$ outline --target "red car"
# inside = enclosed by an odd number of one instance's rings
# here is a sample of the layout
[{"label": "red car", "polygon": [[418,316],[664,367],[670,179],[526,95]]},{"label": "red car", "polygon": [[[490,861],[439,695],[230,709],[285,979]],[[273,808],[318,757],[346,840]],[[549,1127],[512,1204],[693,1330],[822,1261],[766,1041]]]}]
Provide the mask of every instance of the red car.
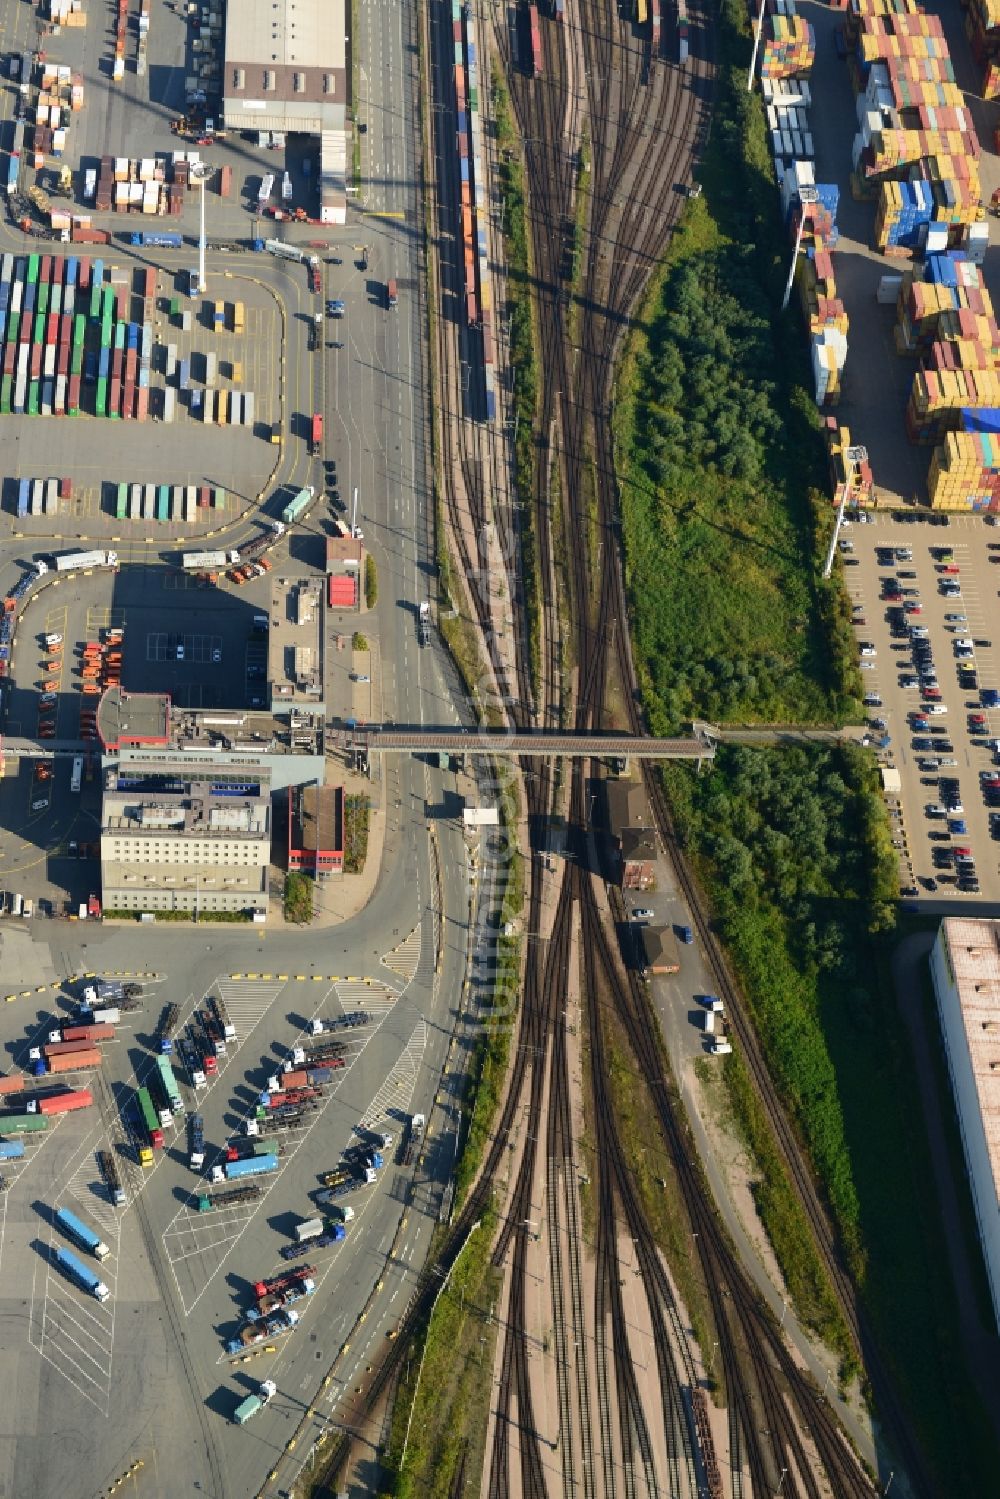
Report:
[{"label": "red car", "polygon": [[922,605],[919,603],[910,603],[905,606],[905,611],[907,614],[916,615],[922,614]]}]

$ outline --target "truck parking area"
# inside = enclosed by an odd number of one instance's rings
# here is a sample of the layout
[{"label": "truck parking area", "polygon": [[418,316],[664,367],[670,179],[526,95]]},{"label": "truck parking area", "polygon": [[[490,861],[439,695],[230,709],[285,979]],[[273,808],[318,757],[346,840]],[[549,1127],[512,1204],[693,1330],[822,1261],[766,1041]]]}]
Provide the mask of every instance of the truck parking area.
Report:
[{"label": "truck parking area", "polygon": [[971,517],[953,517],[947,527],[877,515],[869,525],[855,525],[843,532],[845,576],[853,607],[873,738],[887,731],[892,742],[879,758],[900,773],[898,805],[891,803],[902,886],[911,900],[1000,902],[1000,824],[988,781],[1000,768],[994,741],[1000,736],[1000,709],[990,705],[991,695],[1000,689],[1000,635],[994,638],[997,592],[1000,587],[1000,532]]}]

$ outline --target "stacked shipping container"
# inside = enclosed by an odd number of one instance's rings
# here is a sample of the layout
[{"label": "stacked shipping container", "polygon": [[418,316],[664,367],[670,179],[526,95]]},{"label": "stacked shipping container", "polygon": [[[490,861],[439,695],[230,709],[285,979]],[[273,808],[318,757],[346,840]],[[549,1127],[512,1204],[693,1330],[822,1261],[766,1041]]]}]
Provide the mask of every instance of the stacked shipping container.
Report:
[{"label": "stacked shipping container", "polygon": [[479,76],[475,21],[459,0],[452,0],[452,6],[458,151],[460,163],[460,212],[463,254],[463,286],[468,324],[482,327],[484,355],[485,410],[488,421],[495,416],[494,352],[492,330],[492,289],[489,275],[485,176],[481,116],[479,104]]}]

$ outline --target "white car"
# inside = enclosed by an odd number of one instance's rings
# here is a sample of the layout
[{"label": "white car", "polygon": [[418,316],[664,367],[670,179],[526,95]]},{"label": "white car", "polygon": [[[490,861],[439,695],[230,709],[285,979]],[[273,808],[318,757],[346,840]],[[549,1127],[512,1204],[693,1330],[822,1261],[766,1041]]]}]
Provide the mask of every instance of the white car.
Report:
[{"label": "white car", "polygon": [[874,657],[876,654],[876,648],[871,642],[863,642],[860,646],[860,655],[863,657]]},{"label": "white car", "polygon": [[929,637],[929,629],[925,626],[917,626],[915,625],[910,627],[910,634],[912,638],[919,639],[923,639]]},{"label": "white car", "polygon": [[948,710],[946,704],[934,702],[928,705],[925,711],[931,716],[941,716],[947,714]]},{"label": "white car", "polygon": [[631,913],[634,920],[641,921],[650,920],[654,919],[654,911],[650,908],[641,907],[643,908],[637,908]]},{"label": "white car", "polygon": [[864,695],[863,702],[866,707],[882,707],[882,701],[881,696],[877,693],[873,692]]},{"label": "white car", "polygon": [[870,660],[862,660],[860,663],[860,669],[869,671],[873,671],[877,669],[877,663]]}]

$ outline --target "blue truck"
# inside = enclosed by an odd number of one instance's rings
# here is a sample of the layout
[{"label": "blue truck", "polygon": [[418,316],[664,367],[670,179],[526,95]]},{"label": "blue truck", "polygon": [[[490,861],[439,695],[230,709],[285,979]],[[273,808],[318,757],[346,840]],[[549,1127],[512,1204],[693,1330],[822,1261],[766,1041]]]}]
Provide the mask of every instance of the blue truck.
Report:
[{"label": "blue truck", "polygon": [[72,1251],[60,1245],[55,1245],[53,1249],[53,1258],[62,1270],[80,1287],[101,1302],[106,1301],[110,1295],[109,1289],[94,1272],[87,1268]]},{"label": "blue truck", "polygon": [[68,1209],[62,1207],[56,1211],[55,1218],[56,1225],[69,1237],[99,1260],[107,1258],[110,1253],[109,1247],[86,1225]]},{"label": "blue truck", "polygon": [[316,1249],[330,1246],[343,1240],[346,1236],[346,1231],[342,1223],[327,1224],[326,1230],[318,1236],[299,1243],[294,1243],[282,1246],[279,1251],[282,1258],[287,1261],[291,1261],[308,1254]]},{"label": "blue truck", "polygon": [[272,1152],[239,1160],[225,1162],[212,1168],[212,1181],[219,1182],[226,1180],[236,1180],[277,1171],[280,1158]]},{"label": "blue truck", "polygon": [[178,249],[183,247],[183,237],[180,233],[158,232],[150,232],[134,232],[129,235],[129,241],[132,246],[137,246]]},{"label": "blue truck", "polygon": [[24,1158],[25,1148],[23,1142],[19,1140],[1,1140],[0,1145],[0,1161],[8,1161]]}]

